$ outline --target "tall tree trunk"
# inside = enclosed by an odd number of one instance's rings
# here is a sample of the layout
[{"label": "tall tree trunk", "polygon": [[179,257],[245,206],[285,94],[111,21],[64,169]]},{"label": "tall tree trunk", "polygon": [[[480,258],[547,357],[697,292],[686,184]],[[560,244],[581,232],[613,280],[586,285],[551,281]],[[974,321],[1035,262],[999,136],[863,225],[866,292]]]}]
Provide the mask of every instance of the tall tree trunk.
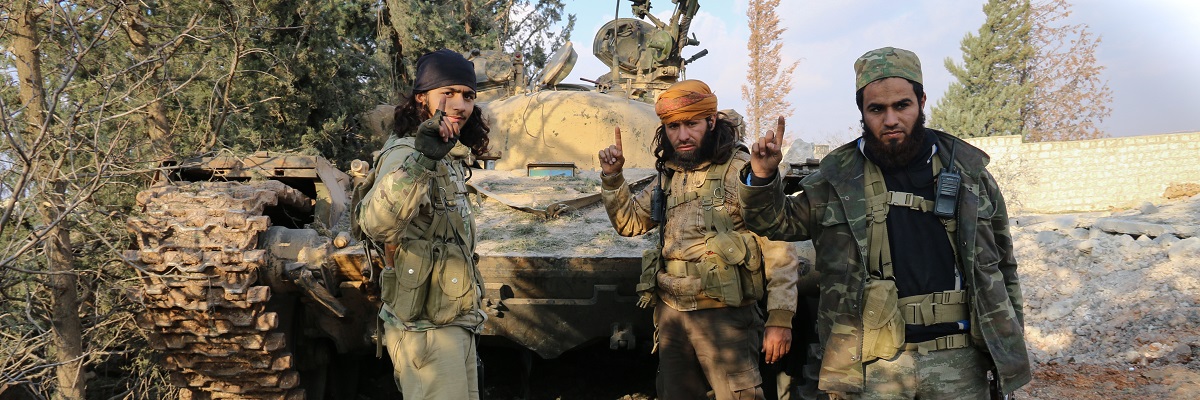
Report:
[{"label": "tall tree trunk", "polygon": [[[172,131],[170,121],[165,106],[157,93],[151,93],[154,97],[147,106],[146,122],[148,126],[149,146],[149,152],[153,152],[155,160],[160,161],[174,158]],[[122,24],[135,54],[144,59],[148,59],[155,55],[150,52],[154,46],[149,42],[148,30],[150,25],[144,20],[139,3],[127,5],[124,9],[125,17]],[[151,87],[163,90],[164,86],[158,78],[157,70],[161,67],[165,60],[160,59],[153,62],[149,70]]]},{"label": "tall tree trunk", "polygon": [[[78,278],[73,268],[74,260],[68,222],[64,217],[59,223],[52,226],[44,242],[50,276],[48,280],[52,294],[53,338],[56,359],[60,365],[55,369],[58,382],[58,392],[55,398],[65,400],[83,400],[87,383],[82,334],[82,325],[79,313]],[[58,179],[53,185],[53,200],[43,207],[41,215],[48,221],[56,220],[63,216],[66,184]]]},{"label": "tall tree trunk", "polygon": [[[40,210],[48,229],[43,244],[47,260],[52,307],[54,355],[59,364],[55,369],[59,387],[55,399],[72,400],[83,399],[86,386],[82,334],[76,278],[69,229],[63,217],[66,184],[60,180],[51,162],[43,154],[34,156],[34,164],[42,164],[33,170],[47,175],[36,177],[43,185],[54,185],[46,190],[47,198]],[[13,48],[20,85],[19,91],[26,118],[25,140],[37,137],[48,128],[39,46],[38,25],[40,18],[48,9],[33,0],[24,0],[17,4],[13,13],[16,29]]]},{"label": "tall tree trunk", "polygon": [[[34,0],[18,0],[13,13],[15,20],[16,30],[13,42],[13,51],[16,56],[16,64],[19,80],[19,94],[25,108],[24,113],[27,120],[27,132],[39,132],[42,127],[42,119],[45,113],[45,96],[42,84],[43,80],[40,56],[38,49],[39,38],[36,25],[42,14],[46,11]],[[26,136],[27,139],[35,136]]]},{"label": "tall tree trunk", "polygon": [[472,8],[473,4],[472,0],[463,2],[464,8],[464,28],[467,35],[473,35],[473,28],[471,24],[473,12]]}]

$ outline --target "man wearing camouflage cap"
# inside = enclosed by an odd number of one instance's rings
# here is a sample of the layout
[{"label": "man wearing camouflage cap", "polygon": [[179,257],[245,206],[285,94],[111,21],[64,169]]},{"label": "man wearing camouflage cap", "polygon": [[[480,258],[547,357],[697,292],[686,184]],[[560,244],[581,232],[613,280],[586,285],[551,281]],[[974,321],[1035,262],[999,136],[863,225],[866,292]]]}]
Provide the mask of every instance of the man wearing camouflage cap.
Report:
[{"label": "man wearing camouflage cap", "polygon": [[913,52],[889,47],[867,52],[855,62],[856,100],[862,118],[863,136],[829,153],[822,161],[818,172],[801,181],[802,192],[785,197],[778,172],[785,120],[752,145],[750,165],[742,171],[739,196],[748,229],[774,240],[814,240],[821,291],[817,325],[821,343],[819,388],[834,399],[977,399],[1000,398],[1029,382],[1031,373],[1023,333],[1022,299],[1005,204],[995,180],[985,168],[990,158],[982,151],[949,134],[924,127],[925,97],[919,60]]}]

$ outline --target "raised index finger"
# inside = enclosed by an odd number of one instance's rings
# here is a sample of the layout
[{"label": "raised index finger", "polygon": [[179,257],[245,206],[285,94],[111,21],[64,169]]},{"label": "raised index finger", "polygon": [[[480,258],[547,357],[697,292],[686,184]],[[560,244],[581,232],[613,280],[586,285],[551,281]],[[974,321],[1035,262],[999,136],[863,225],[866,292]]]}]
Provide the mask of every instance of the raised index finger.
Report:
[{"label": "raised index finger", "polygon": [[440,99],[440,104],[437,110],[443,113],[444,116],[445,112],[447,100],[447,97],[442,97],[441,101]]},{"label": "raised index finger", "polygon": [[619,127],[615,127],[615,146],[617,150],[623,150],[622,147],[622,143],[621,132]]},{"label": "raised index finger", "polygon": [[783,116],[779,116],[777,122],[777,128],[775,138],[774,137],[777,147],[781,148],[785,131],[785,119]]}]

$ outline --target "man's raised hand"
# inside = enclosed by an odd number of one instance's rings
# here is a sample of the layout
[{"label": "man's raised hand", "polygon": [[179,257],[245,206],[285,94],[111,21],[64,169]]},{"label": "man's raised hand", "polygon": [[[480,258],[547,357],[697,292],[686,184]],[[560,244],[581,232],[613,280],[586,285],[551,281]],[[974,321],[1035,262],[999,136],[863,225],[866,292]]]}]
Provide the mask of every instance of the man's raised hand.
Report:
[{"label": "man's raised hand", "polygon": [[621,134],[620,128],[616,126],[614,144],[606,148],[599,151],[598,156],[601,166],[601,171],[603,175],[610,176],[621,172],[625,161],[623,154]]},{"label": "man's raised hand", "polygon": [[446,109],[447,97],[442,97],[439,108],[434,117],[439,121],[439,133],[444,143],[445,142],[452,142],[456,140],[459,134],[459,129],[458,125],[446,119]]},{"label": "man's raised hand", "polygon": [[779,163],[782,161],[783,156],[781,151],[785,129],[785,119],[781,115],[777,120],[777,127],[774,131],[769,131],[755,142],[752,146],[751,151],[751,165],[754,175],[759,178],[766,179],[774,177],[777,172]]},{"label": "man's raised hand", "polygon": [[457,137],[457,128],[454,124],[446,122],[444,118],[445,99],[443,99],[439,108],[431,118],[421,123],[418,127],[414,146],[416,150],[432,160],[440,160],[454,147]]}]

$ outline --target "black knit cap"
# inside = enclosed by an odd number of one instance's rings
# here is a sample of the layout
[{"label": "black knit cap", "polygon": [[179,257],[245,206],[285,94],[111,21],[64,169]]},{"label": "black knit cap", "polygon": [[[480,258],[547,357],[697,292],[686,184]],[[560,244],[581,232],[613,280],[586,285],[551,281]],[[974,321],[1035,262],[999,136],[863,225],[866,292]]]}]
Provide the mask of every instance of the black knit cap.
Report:
[{"label": "black knit cap", "polygon": [[424,54],[417,61],[417,69],[414,84],[413,93],[420,93],[446,86],[459,85],[464,85],[476,90],[476,79],[473,63],[458,53],[447,49],[443,49]]}]

